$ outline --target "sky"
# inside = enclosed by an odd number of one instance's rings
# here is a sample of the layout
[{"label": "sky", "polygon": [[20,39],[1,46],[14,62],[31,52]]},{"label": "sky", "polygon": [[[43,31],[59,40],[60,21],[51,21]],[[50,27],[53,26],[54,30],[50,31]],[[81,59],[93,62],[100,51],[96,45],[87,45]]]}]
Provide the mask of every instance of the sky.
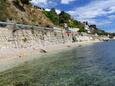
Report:
[{"label": "sky", "polygon": [[56,12],[59,13],[61,12],[59,11],[64,11],[68,13],[74,18],[77,20],[82,21],[80,22],[87,21],[91,24],[96,24],[98,28],[99,28],[106,31],[111,32],[115,32],[115,23],[114,25],[115,19],[115,0],[33,0],[30,2],[34,5],[45,8],[47,10],[49,10],[51,8],[56,8]]}]

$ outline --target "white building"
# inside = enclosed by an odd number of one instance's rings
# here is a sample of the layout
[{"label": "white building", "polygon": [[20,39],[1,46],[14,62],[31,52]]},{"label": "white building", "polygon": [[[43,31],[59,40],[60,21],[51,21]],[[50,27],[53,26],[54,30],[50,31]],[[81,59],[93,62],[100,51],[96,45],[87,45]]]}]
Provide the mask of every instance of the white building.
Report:
[{"label": "white building", "polygon": [[86,22],[83,22],[85,26],[85,30],[88,31],[86,32],[90,34],[91,33],[94,31],[94,28]]},{"label": "white building", "polygon": [[69,28],[70,31],[74,32],[78,32],[79,30],[79,28]]}]

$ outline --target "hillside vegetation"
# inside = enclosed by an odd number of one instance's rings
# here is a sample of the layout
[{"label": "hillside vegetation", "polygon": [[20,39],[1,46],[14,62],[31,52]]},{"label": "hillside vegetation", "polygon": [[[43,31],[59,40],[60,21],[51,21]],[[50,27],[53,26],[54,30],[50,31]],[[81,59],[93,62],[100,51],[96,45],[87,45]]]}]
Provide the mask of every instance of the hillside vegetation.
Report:
[{"label": "hillside vegetation", "polygon": [[26,0],[0,0],[0,20],[2,21],[6,21],[7,19],[14,20],[18,23],[31,24],[41,24],[46,25],[50,25],[54,24],[50,21],[50,19],[46,17],[42,11],[43,10],[38,9],[34,7],[32,7],[32,5],[28,3],[25,3]]},{"label": "hillside vegetation", "polygon": [[[60,14],[57,14],[55,8],[53,8],[49,11],[44,11],[44,14],[56,25],[64,27],[65,22],[68,26],[68,27],[73,28],[79,28],[80,29],[79,32],[87,32],[85,29],[85,25],[79,21],[72,18],[71,15],[63,11],[62,10]],[[104,32],[106,31],[100,30],[100,29],[95,26],[97,25],[89,25],[89,27],[93,27],[94,29],[93,34],[97,33],[99,35],[108,35],[108,33]]]},{"label": "hillside vegetation", "polygon": [[58,25],[64,27],[65,22],[68,26],[69,27],[73,28],[77,28],[84,29],[84,25],[80,22],[76,20],[75,21],[72,17],[71,19],[71,15],[63,11],[62,10],[60,14],[58,14],[56,13],[55,8],[53,8],[49,11],[44,11],[44,14],[56,25]]},{"label": "hillside vegetation", "polygon": [[0,0],[0,20],[1,20],[5,19],[8,15],[7,10],[7,8],[9,5],[6,0]]},{"label": "hillside vegetation", "polygon": [[[29,24],[33,25],[37,25],[41,24],[39,25],[51,26],[53,25],[58,26],[64,28],[64,26],[65,22],[68,26],[69,27],[73,28],[77,28],[81,29],[78,31],[82,32],[86,32],[84,24],[79,21],[72,18],[71,15],[63,11],[62,10],[60,14],[57,14],[55,8],[53,8],[49,11],[45,11],[44,9],[40,9],[40,7],[32,6],[33,5],[28,2],[31,0],[0,0],[0,21],[6,21],[7,19],[12,20],[18,23]],[[107,35],[109,34],[104,31],[97,28],[96,25],[92,25],[89,27],[94,27],[94,33],[96,33],[100,35]]]}]

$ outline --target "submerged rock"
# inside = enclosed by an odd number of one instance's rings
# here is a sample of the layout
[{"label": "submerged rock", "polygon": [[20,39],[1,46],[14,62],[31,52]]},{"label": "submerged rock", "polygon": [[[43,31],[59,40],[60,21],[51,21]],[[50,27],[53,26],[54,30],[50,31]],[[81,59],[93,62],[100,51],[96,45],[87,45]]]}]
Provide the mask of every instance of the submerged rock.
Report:
[{"label": "submerged rock", "polygon": [[22,56],[19,56],[20,59]]},{"label": "submerged rock", "polygon": [[78,47],[82,47],[82,45],[78,45]]},{"label": "submerged rock", "polygon": [[40,49],[40,53],[47,53],[47,50],[43,49]]},{"label": "submerged rock", "polygon": [[67,47],[72,47],[69,45],[67,45]]}]

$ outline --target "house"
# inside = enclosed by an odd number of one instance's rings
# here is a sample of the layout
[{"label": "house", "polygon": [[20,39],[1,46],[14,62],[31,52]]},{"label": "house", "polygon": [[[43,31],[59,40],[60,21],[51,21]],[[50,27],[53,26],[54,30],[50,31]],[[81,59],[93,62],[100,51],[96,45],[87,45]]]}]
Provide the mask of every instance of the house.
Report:
[{"label": "house", "polygon": [[88,31],[86,32],[90,34],[93,33],[96,27],[96,25],[89,25],[88,22],[83,22],[84,26],[85,24],[85,30]]}]

